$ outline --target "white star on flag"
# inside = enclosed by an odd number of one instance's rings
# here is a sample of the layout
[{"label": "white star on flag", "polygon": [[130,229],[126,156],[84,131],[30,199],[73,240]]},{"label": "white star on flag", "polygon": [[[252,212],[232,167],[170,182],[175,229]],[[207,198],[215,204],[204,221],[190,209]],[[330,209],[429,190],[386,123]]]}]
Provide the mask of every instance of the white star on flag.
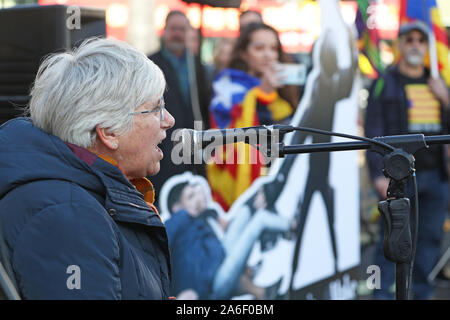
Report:
[{"label": "white star on flag", "polygon": [[213,87],[215,94],[215,96],[211,103],[213,105],[222,104],[225,108],[230,109],[233,107],[232,98],[233,95],[241,93],[247,91],[246,87],[240,84],[232,82],[229,74],[223,76],[217,81],[213,82]]}]

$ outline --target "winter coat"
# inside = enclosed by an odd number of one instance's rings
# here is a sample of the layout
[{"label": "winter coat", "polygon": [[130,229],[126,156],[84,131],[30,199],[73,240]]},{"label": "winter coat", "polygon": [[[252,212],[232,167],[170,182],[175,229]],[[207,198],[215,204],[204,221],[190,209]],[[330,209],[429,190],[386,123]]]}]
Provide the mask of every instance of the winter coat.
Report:
[{"label": "winter coat", "polygon": [[65,143],[56,136],[50,135],[37,128],[26,118],[16,118],[0,126],[0,222],[6,254],[2,258],[2,263],[11,267],[11,277],[16,283],[19,293],[23,299],[167,299],[169,295],[170,277],[170,261],[166,231],[155,209],[146,203],[142,194],[128,181],[119,168],[85,149]]},{"label": "winter coat", "polygon": [[180,210],[171,216],[166,224],[172,258],[172,268],[173,274],[172,289],[171,293],[176,296],[182,291],[188,289],[192,289],[198,293],[200,299],[210,299],[215,275],[220,266],[225,258],[225,252],[221,242],[205,218],[197,217],[191,217],[186,210]]}]

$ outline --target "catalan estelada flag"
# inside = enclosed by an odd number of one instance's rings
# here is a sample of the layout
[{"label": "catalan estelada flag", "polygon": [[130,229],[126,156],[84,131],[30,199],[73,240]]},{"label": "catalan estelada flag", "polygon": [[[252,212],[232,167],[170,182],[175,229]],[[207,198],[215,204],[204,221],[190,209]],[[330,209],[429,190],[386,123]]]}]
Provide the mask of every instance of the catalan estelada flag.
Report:
[{"label": "catalan estelada flag", "polygon": [[356,14],[355,24],[358,34],[358,46],[360,54],[359,63],[360,69],[368,78],[373,79],[377,78],[383,71],[384,67],[381,60],[379,48],[379,40],[378,31],[375,25],[368,26],[369,16],[369,7],[374,4],[372,0],[357,0],[358,8]]},{"label": "catalan estelada flag", "polygon": [[[445,28],[442,24],[436,0],[401,0],[400,5],[400,24],[407,23],[416,20],[420,20],[426,23],[432,32],[432,35],[435,39],[435,48],[433,48],[433,43],[430,41],[430,50],[436,50],[438,70],[449,87],[450,85],[450,66],[448,56],[448,42]],[[430,65],[430,58],[428,57],[426,64]],[[434,54],[432,51],[430,54]]]},{"label": "catalan estelada flag", "polygon": [[[222,129],[255,126],[268,123],[261,123],[261,118],[270,119],[276,122],[286,118],[293,113],[293,109],[288,102],[281,98],[276,91],[268,94],[259,89],[260,80],[242,71],[233,69],[226,69],[217,75],[213,82],[214,96],[209,108],[211,127]],[[254,180],[264,173],[265,169],[263,157],[255,148],[243,143],[237,143],[217,148],[211,160],[206,167],[208,181],[211,188],[213,199],[221,205],[224,210],[228,210],[234,201],[251,185]]]}]

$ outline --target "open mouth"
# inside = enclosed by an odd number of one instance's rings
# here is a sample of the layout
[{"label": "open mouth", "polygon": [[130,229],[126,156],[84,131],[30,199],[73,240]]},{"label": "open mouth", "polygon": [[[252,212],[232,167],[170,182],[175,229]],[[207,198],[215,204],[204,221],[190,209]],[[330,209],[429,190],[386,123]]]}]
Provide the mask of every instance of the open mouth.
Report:
[{"label": "open mouth", "polygon": [[164,139],[165,138],[161,139],[155,147],[156,151],[162,155],[163,155],[163,153],[161,149],[160,150],[160,145],[161,145]]}]

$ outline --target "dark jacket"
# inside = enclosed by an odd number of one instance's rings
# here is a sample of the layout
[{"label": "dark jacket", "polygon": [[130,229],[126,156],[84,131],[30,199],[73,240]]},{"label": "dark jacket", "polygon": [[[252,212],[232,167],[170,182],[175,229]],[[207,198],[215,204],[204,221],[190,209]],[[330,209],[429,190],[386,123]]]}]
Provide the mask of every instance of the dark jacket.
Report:
[{"label": "dark jacket", "polygon": [[[141,193],[129,182],[118,168],[84,149],[87,155],[83,157],[57,137],[45,133],[32,125],[31,121],[25,117],[9,121],[0,127],[0,217],[8,261],[2,261],[10,265],[21,296],[26,299],[167,299],[169,295],[170,263],[166,231],[158,215],[146,204]],[[73,287],[76,282],[76,267],[79,271],[79,289]]]},{"label": "dark jacket", "polygon": [[[383,136],[408,134],[408,102],[405,90],[399,78],[400,73],[397,66],[392,66],[387,69],[382,77],[374,81],[370,89],[369,98],[365,116],[365,136],[369,138]],[[370,175],[372,179],[382,175],[382,156],[372,151],[367,151],[367,157]],[[441,105],[441,114],[442,134],[448,134],[450,122],[449,117],[450,114],[445,107]],[[442,156],[440,168],[443,179],[447,179],[447,174],[445,166],[445,152],[441,152]],[[425,74],[429,74],[428,69]]]},{"label": "dark jacket", "polygon": [[[185,101],[180,90],[176,74],[177,70],[174,70],[170,62],[164,56],[161,50],[148,57],[157,65],[158,65],[164,74],[167,84],[167,89],[164,95],[165,104],[167,109],[175,119],[175,124],[172,129],[167,130],[167,137],[160,146],[164,154],[164,158],[161,161],[161,169],[159,173],[151,179],[156,190],[160,190],[164,182],[174,175],[189,171],[199,175],[206,176],[204,165],[183,164],[175,165],[171,159],[171,155],[173,144],[171,137],[174,130],[182,128],[194,128],[194,116],[192,106],[190,101]],[[211,84],[208,83],[204,68],[197,57],[195,60],[197,75],[197,84],[200,108],[204,122],[205,129],[209,129],[209,115],[208,108],[211,97]]]},{"label": "dark jacket", "polygon": [[198,293],[200,299],[210,299],[211,295],[214,278],[217,270],[225,258],[225,253],[221,242],[217,237],[213,230],[204,217],[191,217],[186,211],[181,210],[171,216],[171,217],[166,223],[167,231],[172,258],[172,269],[173,273],[172,290],[172,295],[177,295],[182,291],[186,289],[192,289]]}]

